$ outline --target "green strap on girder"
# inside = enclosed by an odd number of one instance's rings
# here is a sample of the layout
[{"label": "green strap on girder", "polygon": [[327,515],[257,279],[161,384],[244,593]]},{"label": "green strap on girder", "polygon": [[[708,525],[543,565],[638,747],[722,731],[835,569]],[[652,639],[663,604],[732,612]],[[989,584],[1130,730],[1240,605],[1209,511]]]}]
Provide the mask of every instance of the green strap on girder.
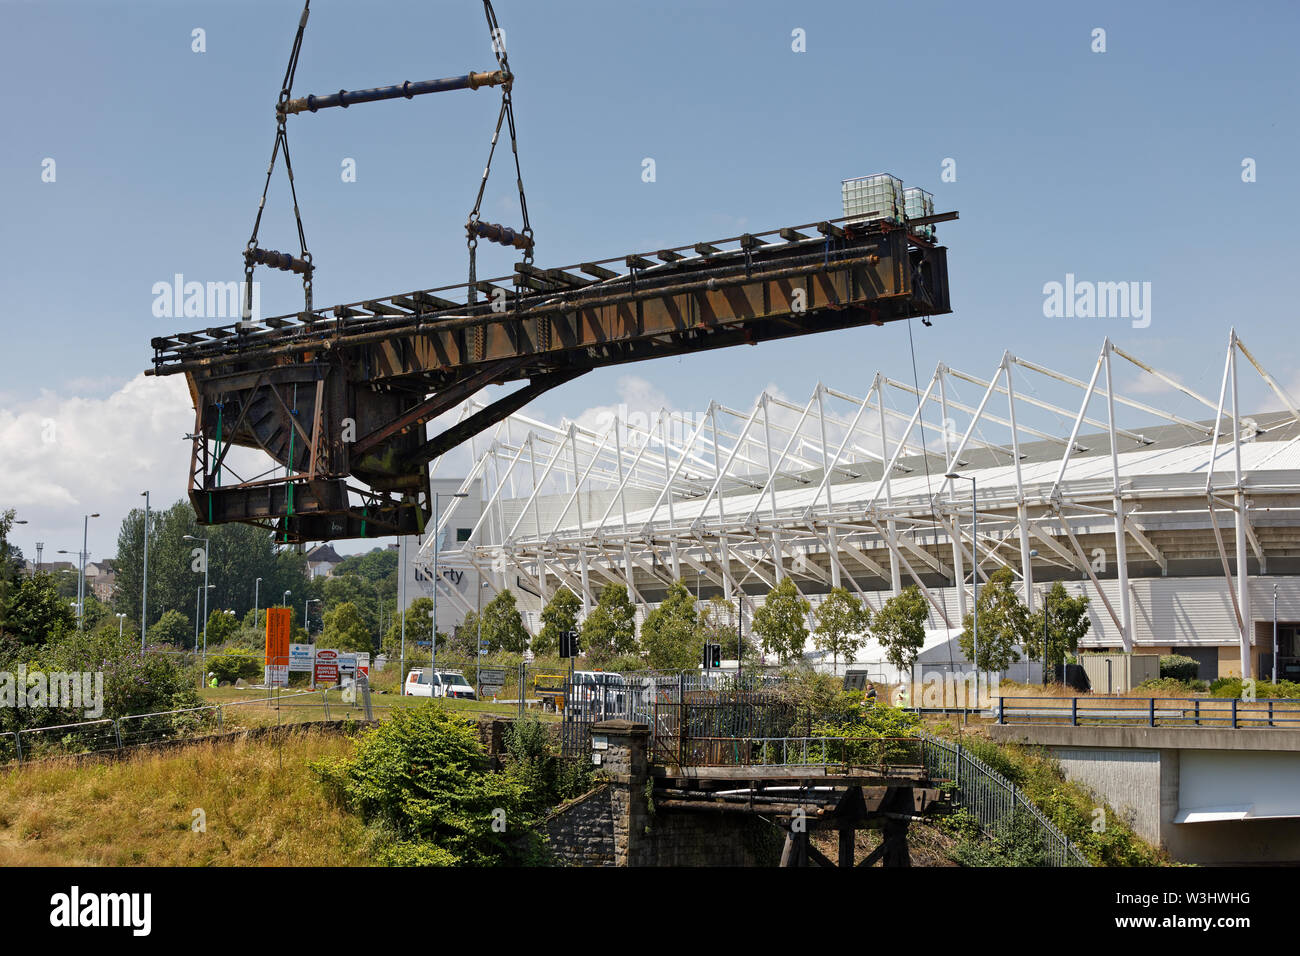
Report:
[{"label": "green strap on girder", "polygon": [[[295,433],[294,424],[291,414],[290,423],[290,439],[289,452],[286,465],[286,478],[291,477],[295,445]],[[287,497],[287,514],[286,518],[284,542],[288,543],[288,529],[289,525],[288,518],[294,514],[293,494],[294,486],[291,480],[288,484]]]},{"label": "green strap on girder", "polygon": [[[216,437],[215,455],[218,463],[221,461],[221,451],[223,432],[223,411],[224,403],[217,403],[218,419]],[[215,476],[216,487],[220,487],[221,481],[219,464]]]}]

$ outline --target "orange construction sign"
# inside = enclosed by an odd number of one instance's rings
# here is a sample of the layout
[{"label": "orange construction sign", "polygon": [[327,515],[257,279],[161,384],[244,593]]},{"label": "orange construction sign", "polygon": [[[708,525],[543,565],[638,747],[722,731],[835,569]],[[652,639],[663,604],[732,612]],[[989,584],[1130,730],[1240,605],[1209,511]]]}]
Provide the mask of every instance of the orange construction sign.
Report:
[{"label": "orange construction sign", "polygon": [[279,608],[273,607],[266,609],[265,665],[268,670],[268,680],[272,674],[278,678],[280,674],[288,675],[291,620],[291,612],[289,608]]}]

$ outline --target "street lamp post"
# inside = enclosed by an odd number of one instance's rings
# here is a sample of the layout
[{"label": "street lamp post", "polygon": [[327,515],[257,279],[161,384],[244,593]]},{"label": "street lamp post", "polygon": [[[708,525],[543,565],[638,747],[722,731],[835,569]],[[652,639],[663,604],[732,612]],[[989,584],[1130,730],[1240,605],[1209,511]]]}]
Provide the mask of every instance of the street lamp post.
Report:
[{"label": "street lamp post", "polygon": [[978,588],[979,568],[978,545],[978,513],[976,489],[976,478],[972,476],[964,476],[954,472],[950,472],[944,476],[949,479],[969,480],[972,484],[972,517],[973,521],[972,542],[973,569],[972,574],[973,590],[972,639],[973,655],[976,672],[976,706],[979,706],[979,691],[980,669],[978,658]]},{"label": "street lamp post", "polygon": [[255,581],[255,601],[254,628],[258,628],[259,612],[260,586],[262,578],[258,577]]},{"label": "street lamp post", "polygon": [[311,603],[322,603],[322,599],[305,599],[304,604],[304,629],[308,636],[308,642],[311,643],[311,638],[309,625],[308,608]]},{"label": "street lamp post", "polygon": [[437,619],[437,609],[438,593],[440,581],[438,563],[440,549],[439,528],[439,501],[441,497],[456,498],[468,498],[468,493],[460,492],[456,493],[434,493],[433,554],[433,608],[432,612],[430,680],[432,680],[433,666],[436,653]]},{"label": "street lamp post", "polygon": [[407,539],[403,536],[399,541],[398,613],[400,618],[399,686],[402,694],[405,694],[405,684],[406,676],[405,667],[406,595],[406,565]]},{"label": "street lamp post", "polygon": [[149,541],[150,509],[150,492],[147,490],[141,493],[146,499],[146,505],[144,518],[142,550],[143,562],[141,610],[141,652],[143,657],[145,650],[147,614],[148,545]]},{"label": "street lamp post", "polygon": [[86,564],[88,552],[88,522],[90,517],[99,517],[99,513],[92,513],[83,517],[83,545],[80,557],[80,568],[78,592],[78,630],[84,630],[84,611]]},{"label": "street lamp post", "polygon": [[80,627],[81,604],[80,595],[81,587],[80,580],[81,578],[80,565],[84,551],[75,552],[65,549],[58,549],[56,553],[62,555],[77,555],[78,559],[78,598],[69,601],[69,605],[73,607],[78,617],[78,626]]},{"label": "street lamp post", "polygon": [[190,535],[183,535],[184,540],[203,541],[204,559],[203,617],[203,645],[201,673],[206,674],[206,636],[208,612],[209,570],[210,559],[209,538],[200,538]]},{"label": "street lamp post", "polygon": [[120,612],[115,615],[119,620],[119,641],[123,635],[123,627],[126,614]]}]

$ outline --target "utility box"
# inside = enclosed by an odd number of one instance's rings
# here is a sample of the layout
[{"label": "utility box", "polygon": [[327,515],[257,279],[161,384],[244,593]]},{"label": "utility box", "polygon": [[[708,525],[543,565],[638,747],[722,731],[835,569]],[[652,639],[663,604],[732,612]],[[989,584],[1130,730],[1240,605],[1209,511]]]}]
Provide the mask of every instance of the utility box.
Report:
[{"label": "utility box", "polygon": [[906,219],[904,190],[902,180],[889,174],[882,173],[842,181],[842,198],[845,217],[855,221],[888,220],[901,223]]},{"label": "utility box", "polygon": [[1099,654],[1080,654],[1079,660],[1088,678],[1093,694],[1125,694],[1146,680],[1158,678],[1160,674],[1158,654],[1148,654],[1103,653]]}]

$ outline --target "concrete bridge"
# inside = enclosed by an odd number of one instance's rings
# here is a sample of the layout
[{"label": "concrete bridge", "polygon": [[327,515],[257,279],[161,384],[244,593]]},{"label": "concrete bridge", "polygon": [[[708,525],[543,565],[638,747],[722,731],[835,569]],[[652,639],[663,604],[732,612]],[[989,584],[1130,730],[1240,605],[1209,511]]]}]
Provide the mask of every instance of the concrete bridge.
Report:
[{"label": "concrete bridge", "polygon": [[990,726],[993,739],[1045,747],[1059,762],[1068,778],[1090,788],[1128,818],[1136,833],[1163,847],[1177,860],[1201,864],[1300,863],[1300,729],[1260,727],[1148,726],[1081,726],[1031,723]]}]

